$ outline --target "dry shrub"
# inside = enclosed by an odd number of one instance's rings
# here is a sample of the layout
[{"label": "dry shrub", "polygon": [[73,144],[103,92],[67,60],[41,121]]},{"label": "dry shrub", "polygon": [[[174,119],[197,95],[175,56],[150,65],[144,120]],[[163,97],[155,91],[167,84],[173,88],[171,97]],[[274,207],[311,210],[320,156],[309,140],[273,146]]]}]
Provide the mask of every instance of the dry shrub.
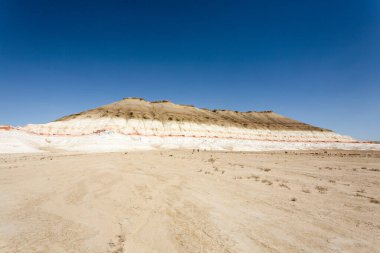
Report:
[{"label": "dry shrub", "polygon": [[264,179],[260,182],[267,184],[267,185],[271,185],[274,184],[270,181],[266,179]]},{"label": "dry shrub", "polygon": [[211,157],[212,158],[208,159],[208,162],[213,163],[216,161],[215,159]]},{"label": "dry shrub", "polygon": [[328,187],[325,187],[317,185],[315,188],[317,191],[318,189],[318,192],[322,194],[326,193],[328,189],[326,188]]},{"label": "dry shrub", "polygon": [[258,181],[260,177],[252,174],[253,175],[248,176],[247,179],[251,179],[252,178],[256,180],[257,181]]},{"label": "dry shrub", "polygon": [[290,187],[287,185],[283,183],[279,184],[280,187],[286,188],[290,190]]}]

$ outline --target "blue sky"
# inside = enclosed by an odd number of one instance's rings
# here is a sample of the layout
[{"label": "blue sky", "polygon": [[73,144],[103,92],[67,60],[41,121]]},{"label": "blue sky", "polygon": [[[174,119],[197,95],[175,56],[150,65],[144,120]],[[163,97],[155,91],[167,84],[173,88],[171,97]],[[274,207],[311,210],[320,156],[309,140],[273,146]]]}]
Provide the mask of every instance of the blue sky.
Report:
[{"label": "blue sky", "polygon": [[218,108],[237,110],[272,110],[307,123],[327,128],[362,139],[380,140],[380,1],[320,0],[268,1],[144,1],[70,1],[39,1],[0,0],[0,124],[23,125],[29,123],[42,123],[131,96],[154,100],[168,99],[177,103],[190,104],[211,109]]}]

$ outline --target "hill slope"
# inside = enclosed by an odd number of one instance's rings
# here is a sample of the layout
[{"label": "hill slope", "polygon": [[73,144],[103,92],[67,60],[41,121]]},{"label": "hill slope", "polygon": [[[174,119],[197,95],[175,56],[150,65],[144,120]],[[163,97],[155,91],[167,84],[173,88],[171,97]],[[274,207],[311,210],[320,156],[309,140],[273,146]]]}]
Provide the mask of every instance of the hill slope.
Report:
[{"label": "hill slope", "polygon": [[200,124],[212,124],[227,127],[231,126],[244,128],[255,129],[284,130],[295,130],[300,131],[304,130],[315,131],[331,131],[306,124],[277,114],[271,111],[255,112],[242,112],[226,110],[214,110],[202,109],[189,105],[179,105],[166,100],[163,101],[149,102],[139,98],[127,98],[120,101],[76,114],[66,116],[56,121],[67,121],[77,119],[94,119],[109,118],[126,119],[157,120],[163,122],[186,122]]}]

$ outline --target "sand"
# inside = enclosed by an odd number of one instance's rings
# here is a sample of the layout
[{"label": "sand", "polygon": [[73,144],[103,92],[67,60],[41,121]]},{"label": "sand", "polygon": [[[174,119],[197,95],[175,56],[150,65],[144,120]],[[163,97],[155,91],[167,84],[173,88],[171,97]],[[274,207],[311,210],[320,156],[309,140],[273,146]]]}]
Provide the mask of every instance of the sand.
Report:
[{"label": "sand", "polygon": [[121,152],[119,153],[70,153],[0,154],[0,252],[219,252],[380,252],[380,151],[291,151],[246,153],[193,151],[189,150]]}]

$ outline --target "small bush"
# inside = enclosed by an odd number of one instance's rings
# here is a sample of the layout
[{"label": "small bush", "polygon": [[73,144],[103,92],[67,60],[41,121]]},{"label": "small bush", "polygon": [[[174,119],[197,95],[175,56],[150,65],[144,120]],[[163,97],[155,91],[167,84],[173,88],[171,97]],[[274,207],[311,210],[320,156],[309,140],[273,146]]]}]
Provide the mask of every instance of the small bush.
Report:
[{"label": "small bush", "polygon": [[266,179],[264,179],[260,182],[267,184],[267,185],[271,185],[274,184],[270,181]]},{"label": "small bush", "polygon": [[322,186],[318,186],[318,185],[315,187],[316,191],[317,189],[319,193],[323,194],[327,192],[327,188]]},{"label": "small bush", "polygon": [[290,190],[289,186],[285,185],[287,184],[282,183],[278,185],[281,187],[286,188]]}]

